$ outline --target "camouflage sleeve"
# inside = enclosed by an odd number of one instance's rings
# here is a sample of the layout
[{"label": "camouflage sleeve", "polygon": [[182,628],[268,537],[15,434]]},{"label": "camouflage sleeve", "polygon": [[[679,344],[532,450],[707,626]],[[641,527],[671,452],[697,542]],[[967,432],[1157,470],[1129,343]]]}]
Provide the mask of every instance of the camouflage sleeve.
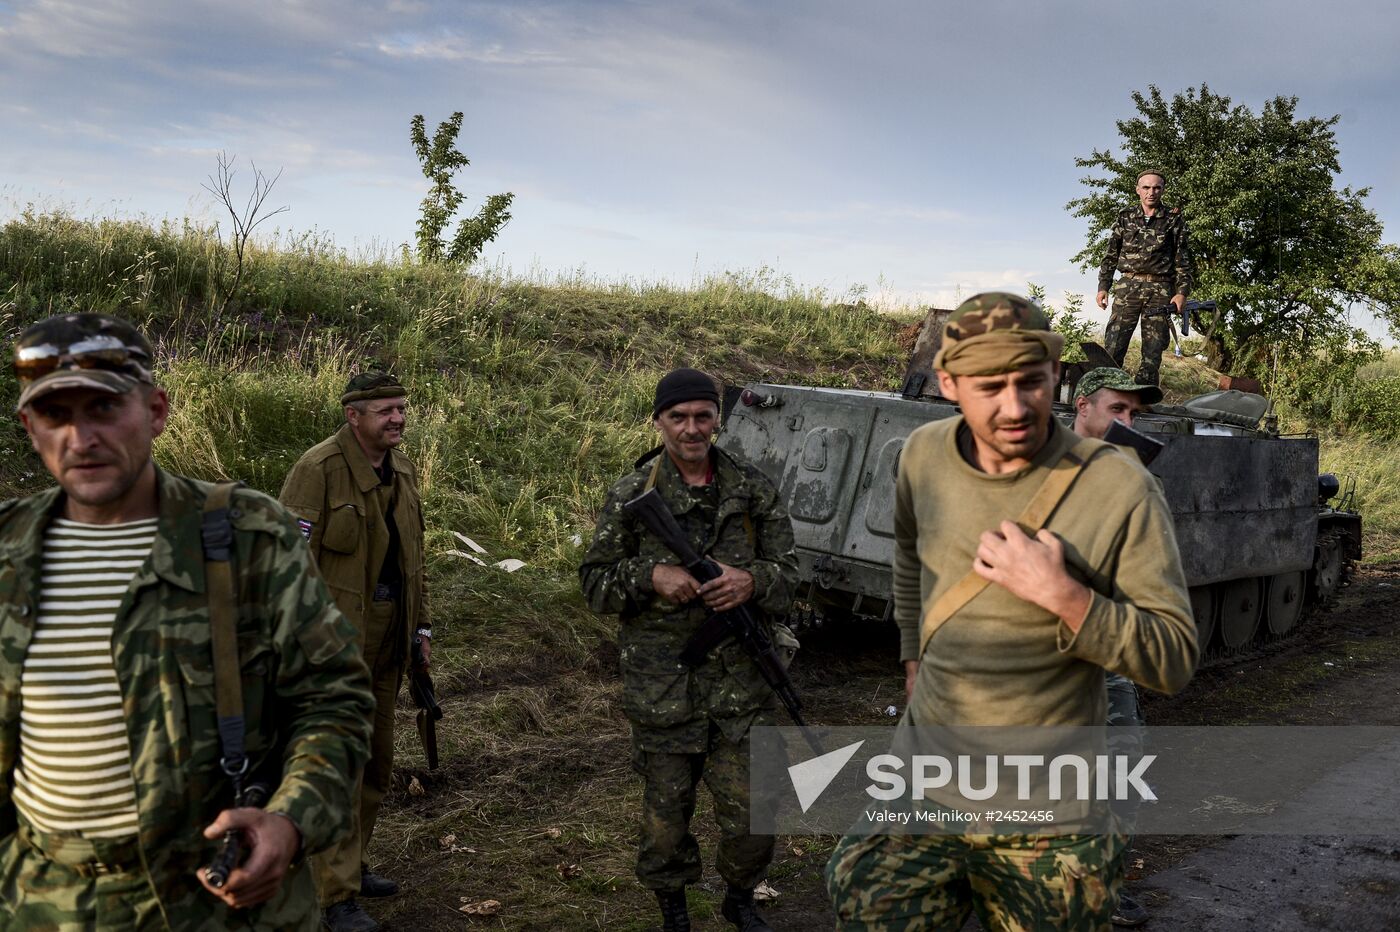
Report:
[{"label": "camouflage sleeve", "polygon": [[367,758],[375,704],[354,629],[335,606],[320,576],[314,571],[307,543],[288,526],[283,534],[271,538],[251,567],[262,576],[257,587],[273,613],[273,640],[279,659],[276,686],[279,725],[284,744],[282,781],[265,808],[288,816],[302,832],[304,854],[316,854],[350,829],[357,781]]},{"label": "camouflage sleeve", "polygon": [[918,531],[916,514],[914,510],[910,476],[905,467],[910,459],[909,442],[900,458],[897,476],[894,521],[895,545],[892,592],[894,604],[894,618],[900,633],[900,657],[902,661],[919,660],[920,623],[922,595],[921,562],[918,552]]},{"label": "camouflage sleeve", "polygon": [[1117,268],[1121,251],[1123,234],[1122,227],[1122,218],[1121,214],[1115,220],[1111,228],[1110,236],[1104,257],[1100,264],[1098,276],[1098,291],[1108,291],[1112,284],[1114,274]]},{"label": "camouflage sleeve", "polygon": [[1173,294],[1190,295],[1194,285],[1194,266],[1189,245],[1189,236],[1184,216],[1178,214],[1174,239],[1173,272],[1175,284]]},{"label": "camouflage sleeve", "polygon": [[758,483],[750,518],[754,524],[755,540],[755,560],[747,569],[753,575],[755,587],[753,601],[768,614],[781,617],[790,610],[796,587],[798,568],[792,523],[778,491],[765,479]]},{"label": "camouflage sleeve", "polygon": [[582,592],[591,609],[600,614],[614,614],[638,610],[646,606],[654,597],[651,576],[657,560],[639,555],[639,541],[634,524],[621,509],[629,497],[619,485],[613,487],[598,518],[593,539],[579,569]]}]

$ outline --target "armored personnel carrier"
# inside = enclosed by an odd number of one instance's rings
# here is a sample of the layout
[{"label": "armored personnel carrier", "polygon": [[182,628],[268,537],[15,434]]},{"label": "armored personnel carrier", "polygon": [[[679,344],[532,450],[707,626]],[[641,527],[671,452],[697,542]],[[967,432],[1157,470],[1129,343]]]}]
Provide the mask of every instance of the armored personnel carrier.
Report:
[{"label": "armored personnel carrier", "polygon": [[[1336,595],[1361,551],[1361,520],[1334,476],[1318,474],[1318,442],[1316,437],[1280,434],[1262,395],[1218,390],[1176,405],[1158,405],[1138,418],[1134,427],[1165,445],[1148,468],[1160,478],[1173,517],[1201,642],[1207,659],[1235,656],[1258,643],[1294,635],[1313,608]],[[796,609],[798,620],[819,624],[833,618],[888,619],[892,614],[893,512],[898,461],[905,439],[919,425],[959,413],[954,404],[938,396],[931,366],[943,324],[935,311],[922,329],[900,394],[758,383],[728,391],[721,443],[757,463],[780,487],[793,521],[803,582]],[[1067,366],[1059,397],[1068,403],[1083,367]],[[1075,410],[1067,403],[1056,403],[1054,416],[1072,424]]]}]

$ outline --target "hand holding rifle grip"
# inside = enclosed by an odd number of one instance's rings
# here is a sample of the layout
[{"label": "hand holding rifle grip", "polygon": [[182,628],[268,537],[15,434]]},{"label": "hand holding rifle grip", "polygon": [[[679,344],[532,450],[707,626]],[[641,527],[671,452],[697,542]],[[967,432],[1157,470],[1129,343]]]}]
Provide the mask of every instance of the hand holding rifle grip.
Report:
[{"label": "hand holding rifle grip", "polygon": [[[221,889],[227,882],[229,877],[242,861],[245,854],[241,829],[231,829],[224,834],[221,846],[206,870],[205,878],[209,885],[215,889]],[[255,782],[246,787],[235,802],[239,808],[251,807],[260,808],[264,807],[271,795],[269,787],[265,783]]]}]

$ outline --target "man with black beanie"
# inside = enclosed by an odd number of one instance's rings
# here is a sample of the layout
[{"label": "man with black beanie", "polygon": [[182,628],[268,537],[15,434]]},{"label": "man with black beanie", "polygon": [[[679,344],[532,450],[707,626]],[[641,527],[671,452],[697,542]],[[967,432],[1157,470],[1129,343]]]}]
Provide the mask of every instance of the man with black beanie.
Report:
[{"label": "man with black beanie", "polygon": [[[775,643],[791,652],[797,643],[779,621],[788,611],[796,582],[797,566],[791,523],[776,488],[755,466],[712,444],[719,417],[719,394],[712,378],[694,369],[678,368],[657,384],[652,414],[663,444],[638,460],[635,470],[611,487],[580,570],[582,590],[594,612],[620,615],[619,641],[624,710],[632,725],[632,763],[645,782],[637,874],[643,885],[656,892],[666,932],[690,930],[684,887],[699,881],[702,871],[699,847],[688,827],[702,778],[712,794],[721,837],[715,866],[728,885],[721,913],[739,929],[754,932],[771,929],[754,908],[753,889],[765,876],[773,851],[773,837],[750,835],[749,729],[756,725],[776,725],[776,700],[753,661],[732,641],[722,644],[696,669],[678,662],[683,647],[711,611],[725,611],[745,603],[772,627]],[[709,556],[723,568],[722,576],[702,585],[679,562],[677,557],[621,506],[655,487],[696,551]]]}]

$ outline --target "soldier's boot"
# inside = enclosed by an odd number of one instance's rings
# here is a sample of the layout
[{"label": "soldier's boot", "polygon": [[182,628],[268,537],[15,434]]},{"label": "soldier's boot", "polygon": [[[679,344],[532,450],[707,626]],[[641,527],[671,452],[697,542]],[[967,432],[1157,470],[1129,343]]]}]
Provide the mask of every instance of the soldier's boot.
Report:
[{"label": "soldier's boot", "polygon": [[731,922],[741,932],[772,932],[771,926],[758,914],[754,901],[752,889],[742,889],[729,885],[721,910],[723,917]]},{"label": "soldier's boot", "polygon": [[330,906],[322,914],[322,925],[331,932],[377,932],[380,928],[380,924],[364,911],[365,910],[352,898]]},{"label": "soldier's boot", "polygon": [[400,888],[395,881],[371,871],[362,864],[360,882],[360,895],[370,898],[375,898],[391,896],[397,894]]},{"label": "soldier's boot", "polygon": [[1125,893],[1120,893],[1118,903],[1112,914],[1111,919],[1113,925],[1124,927],[1135,927],[1145,924],[1149,918],[1147,910],[1140,904]]},{"label": "soldier's boot", "polygon": [[662,916],[663,921],[662,932],[691,932],[691,925],[687,907],[686,895],[683,889],[679,891],[656,891],[656,895]]}]

